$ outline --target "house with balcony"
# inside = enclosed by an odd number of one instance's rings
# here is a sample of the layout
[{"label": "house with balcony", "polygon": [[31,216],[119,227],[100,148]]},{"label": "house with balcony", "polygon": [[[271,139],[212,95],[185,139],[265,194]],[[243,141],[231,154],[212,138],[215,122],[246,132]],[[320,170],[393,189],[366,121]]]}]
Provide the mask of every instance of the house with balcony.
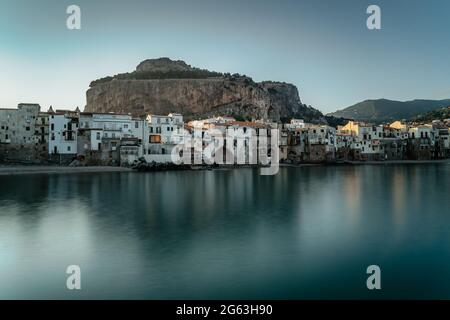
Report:
[{"label": "house with balcony", "polygon": [[162,115],[148,115],[145,120],[147,128],[146,133],[146,152],[144,156],[147,162],[151,162],[153,161],[161,163],[166,163],[171,162],[171,154],[174,147],[183,141],[185,132],[184,129],[183,115],[175,113],[171,113],[166,116]]},{"label": "house with balcony", "polygon": [[411,126],[408,131],[409,138],[408,141],[408,146],[407,155],[409,159],[418,160],[432,160],[434,153],[435,137],[435,133],[431,124],[419,124],[419,125]]},{"label": "house with balcony", "polygon": [[49,115],[49,143],[48,152],[51,160],[60,162],[61,163],[67,162],[77,156],[77,140],[79,124],[79,113],[69,110],[56,110],[55,112]]},{"label": "house with balcony", "polygon": [[[78,151],[78,155],[84,157],[89,163],[112,164],[117,164],[121,163],[121,148],[130,148],[130,141],[133,141],[133,152],[127,152],[130,156],[126,158],[126,163],[132,162],[145,154],[148,143],[148,128],[145,119],[134,118],[129,114],[101,113],[92,113],[82,112],[80,115],[80,121]],[[136,158],[130,161],[132,155]]]}]

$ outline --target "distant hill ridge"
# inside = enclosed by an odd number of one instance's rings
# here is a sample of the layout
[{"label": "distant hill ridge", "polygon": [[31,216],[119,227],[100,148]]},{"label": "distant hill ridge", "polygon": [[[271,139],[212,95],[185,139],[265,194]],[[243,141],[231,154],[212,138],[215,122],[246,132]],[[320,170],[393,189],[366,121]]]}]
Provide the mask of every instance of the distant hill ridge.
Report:
[{"label": "distant hill ridge", "polygon": [[385,99],[376,99],[374,100],[366,100],[341,110],[328,114],[332,116],[353,119],[359,121],[382,122],[387,122],[402,119],[410,119],[418,115],[441,108],[446,107],[450,105],[450,99],[438,100],[429,100],[419,99],[405,102]]}]

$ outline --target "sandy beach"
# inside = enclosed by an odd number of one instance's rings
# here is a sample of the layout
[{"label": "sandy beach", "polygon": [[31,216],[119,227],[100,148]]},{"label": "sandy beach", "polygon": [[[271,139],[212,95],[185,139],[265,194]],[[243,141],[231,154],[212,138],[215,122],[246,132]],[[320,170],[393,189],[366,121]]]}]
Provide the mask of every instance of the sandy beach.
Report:
[{"label": "sandy beach", "polygon": [[63,166],[34,166],[12,165],[0,165],[0,176],[5,175],[35,174],[60,174],[83,173],[91,173],[114,172],[131,172],[133,169],[120,167],[102,166],[73,167]]}]

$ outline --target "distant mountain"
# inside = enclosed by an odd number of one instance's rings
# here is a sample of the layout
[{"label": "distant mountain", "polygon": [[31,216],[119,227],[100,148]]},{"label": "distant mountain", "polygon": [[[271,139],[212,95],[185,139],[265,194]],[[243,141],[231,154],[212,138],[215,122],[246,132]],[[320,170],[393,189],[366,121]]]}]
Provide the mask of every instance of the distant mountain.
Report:
[{"label": "distant mountain", "polygon": [[416,121],[421,121],[428,122],[434,120],[441,120],[450,119],[450,105],[446,107],[442,108],[425,113],[414,116],[411,120]]},{"label": "distant mountain", "polygon": [[346,118],[362,121],[377,122],[387,122],[402,119],[409,119],[419,114],[421,114],[441,108],[450,105],[450,99],[442,100],[415,100],[403,102],[384,99],[379,99],[375,100],[367,100],[341,110],[328,114],[331,116]]}]

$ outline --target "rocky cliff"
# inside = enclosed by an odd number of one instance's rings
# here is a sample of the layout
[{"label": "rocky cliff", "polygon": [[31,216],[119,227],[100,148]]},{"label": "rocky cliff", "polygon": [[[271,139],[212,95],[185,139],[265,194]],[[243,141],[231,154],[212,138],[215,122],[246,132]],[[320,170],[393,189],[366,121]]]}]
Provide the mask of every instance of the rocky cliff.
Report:
[{"label": "rocky cliff", "polygon": [[182,113],[186,119],[192,119],[220,115],[230,115],[240,119],[271,119],[276,121],[289,119],[293,117],[301,117],[308,121],[319,122],[325,121],[321,112],[305,105],[300,100],[297,88],[291,84],[276,82],[266,82],[256,83],[251,78],[235,74],[224,74],[191,67],[182,61],[173,61],[167,58],[147,60],[141,63],[134,72],[104,78],[92,82],[87,94],[86,112],[113,112],[130,113],[137,117],[151,113],[156,114],[167,114],[171,112]]}]

